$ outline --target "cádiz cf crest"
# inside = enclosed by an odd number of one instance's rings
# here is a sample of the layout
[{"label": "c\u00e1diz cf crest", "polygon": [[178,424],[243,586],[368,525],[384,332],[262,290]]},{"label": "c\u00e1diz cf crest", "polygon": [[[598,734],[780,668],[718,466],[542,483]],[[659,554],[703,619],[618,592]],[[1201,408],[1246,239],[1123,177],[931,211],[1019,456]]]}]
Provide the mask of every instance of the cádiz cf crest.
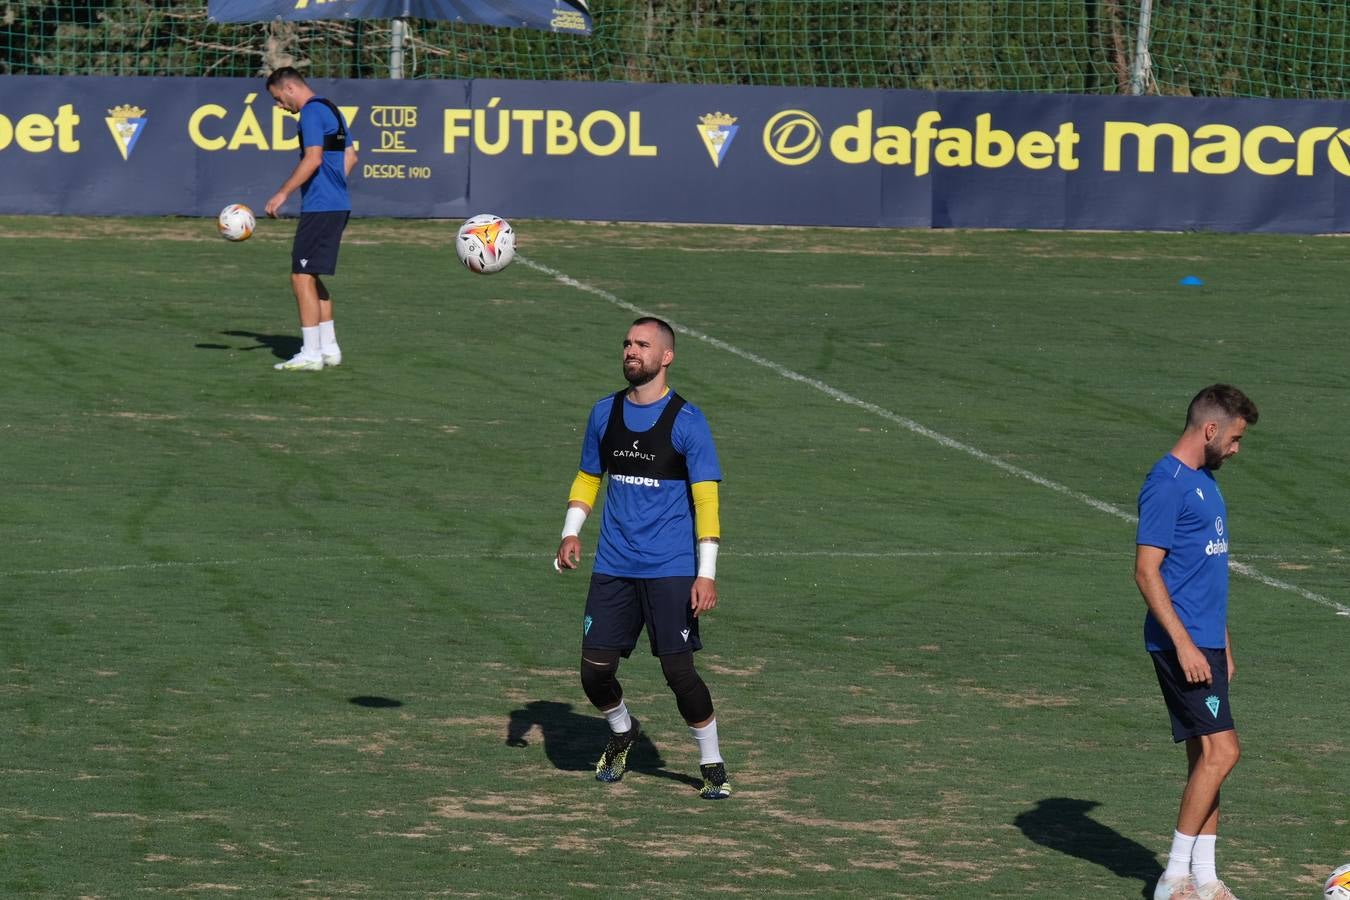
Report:
[{"label": "c\u00e1diz cf crest", "polygon": [[711,158],[715,167],[719,167],[737,132],[736,118],[720,112],[700,116],[698,131]]},{"label": "c\u00e1diz cf crest", "polygon": [[127,103],[108,110],[109,116],[104,119],[124,160],[128,159],[146,125],[145,110]]}]

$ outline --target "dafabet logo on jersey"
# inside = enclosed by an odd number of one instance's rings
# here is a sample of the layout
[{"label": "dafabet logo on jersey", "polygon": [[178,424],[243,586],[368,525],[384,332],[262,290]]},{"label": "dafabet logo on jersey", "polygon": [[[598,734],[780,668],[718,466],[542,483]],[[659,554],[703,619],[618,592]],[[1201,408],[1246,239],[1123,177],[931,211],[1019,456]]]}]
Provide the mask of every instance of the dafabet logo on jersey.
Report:
[{"label": "dafabet logo on jersey", "polygon": [[128,160],[147,123],[144,109],[126,103],[109,110],[109,115],[105,120],[123,160]]},{"label": "dafabet logo on jersey", "polygon": [[715,167],[719,167],[737,132],[736,118],[721,112],[716,112],[699,117],[698,132],[712,160]]}]

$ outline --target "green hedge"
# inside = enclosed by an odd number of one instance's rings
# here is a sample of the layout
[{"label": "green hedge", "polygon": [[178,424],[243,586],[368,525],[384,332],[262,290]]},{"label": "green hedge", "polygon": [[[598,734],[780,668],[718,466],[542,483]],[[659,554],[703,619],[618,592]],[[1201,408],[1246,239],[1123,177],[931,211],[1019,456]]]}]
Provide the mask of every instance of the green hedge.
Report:
[{"label": "green hedge", "polygon": [[[932,0],[925,2],[878,0],[592,0],[596,32],[591,38],[423,21],[410,22],[404,74],[416,78],[482,77],[1061,92],[1107,94],[1125,91],[1136,38],[1139,0]],[[290,62],[319,77],[388,78],[391,31],[389,21],[215,25],[207,21],[204,0],[22,0],[0,7],[0,74],[256,76]],[[1167,94],[1335,98],[1345,95],[1350,4],[1292,0],[1155,0],[1151,90]]]}]

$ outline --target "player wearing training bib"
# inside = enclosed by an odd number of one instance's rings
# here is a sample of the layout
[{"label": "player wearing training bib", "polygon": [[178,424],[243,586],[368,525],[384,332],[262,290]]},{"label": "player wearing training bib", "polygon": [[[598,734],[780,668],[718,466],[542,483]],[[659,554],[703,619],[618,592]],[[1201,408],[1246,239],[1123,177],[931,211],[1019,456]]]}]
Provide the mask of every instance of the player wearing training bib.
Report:
[{"label": "player wearing training bib", "polygon": [[265,213],[275,218],[288,196],[298,188],[301,192],[301,214],[293,242],[291,285],[297,301],[302,335],[302,349],[291,359],[274,366],[281,371],[315,371],[342,364],[342,354],[335,336],[332,298],[320,276],[335,274],[341,239],[352,210],[346,180],[357,159],[344,115],[331,101],[317,96],[294,67],[281,67],[268,76],[267,88],[277,104],[289,112],[299,114],[300,161],[280,189],[266,202]]},{"label": "player wearing training bib", "polygon": [[1154,900],[1236,900],[1218,875],[1215,861],[1220,787],[1237,762],[1240,751],[1227,694],[1234,667],[1227,626],[1229,537],[1226,506],[1213,473],[1236,452],[1247,427],[1257,421],[1258,411],[1250,399],[1233,386],[1218,384],[1203,389],[1190,403],[1185,430],[1171,451],[1152,467],[1139,493],[1135,580],[1147,606],[1143,634],[1171,720],[1174,741],[1186,743],[1189,770],[1167,866],[1155,889]]},{"label": "player wearing training bib", "polygon": [[720,482],[721,475],[709,425],[701,412],[670,391],[649,405],[637,404],[623,391],[599,401],[592,411],[587,428],[580,470],[609,473],[594,572],[629,578],[656,578],[689,575],[696,567],[693,512],[689,499],[691,483]]},{"label": "player wearing training bib", "polygon": [[643,629],[700,751],[703,799],[722,799],[730,795],[710,692],[693,666],[693,652],[702,648],[698,618],[716,605],[715,565],[720,536],[717,488],[722,476],[710,429],[702,412],[667,387],[667,370],[674,358],[674,333],[666,322],[646,316],[635,321],[624,341],[624,375],[630,387],[598,401],[588,419],[578,475],[574,481],[555,564],[559,571],[575,569],[580,561],[580,527],[593,508],[603,476],[607,476],[599,537],[583,621],[581,679],[586,696],[608,719],[612,735],[597,765],[596,780],[619,781],[627,768],[627,756],[640,734],[639,724],[627,709],[616,673],[621,659],[630,656]]}]

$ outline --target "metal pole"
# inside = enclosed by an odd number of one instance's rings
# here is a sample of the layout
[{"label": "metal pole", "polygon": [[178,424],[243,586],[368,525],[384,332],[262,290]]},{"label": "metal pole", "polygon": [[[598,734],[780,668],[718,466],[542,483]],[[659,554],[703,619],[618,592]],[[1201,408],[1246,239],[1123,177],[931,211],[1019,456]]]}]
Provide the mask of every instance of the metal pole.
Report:
[{"label": "metal pole", "polygon": [[1140,16],[1135,54],[1132,67],[1130,89],[1131,95],[1138,96],[1145,94],[1148,78],[1151,71],[1151,58],[1149,52],[1151,25],[1151,19],[1153,4],[1152,0],[1140,0]]},{"label": "metal pole", "polygon": [[404,46],[407,21],[403,18],[391,19],[391,42],[389,62],[389,78],[394,79],[403,79],[403,66]]}]

